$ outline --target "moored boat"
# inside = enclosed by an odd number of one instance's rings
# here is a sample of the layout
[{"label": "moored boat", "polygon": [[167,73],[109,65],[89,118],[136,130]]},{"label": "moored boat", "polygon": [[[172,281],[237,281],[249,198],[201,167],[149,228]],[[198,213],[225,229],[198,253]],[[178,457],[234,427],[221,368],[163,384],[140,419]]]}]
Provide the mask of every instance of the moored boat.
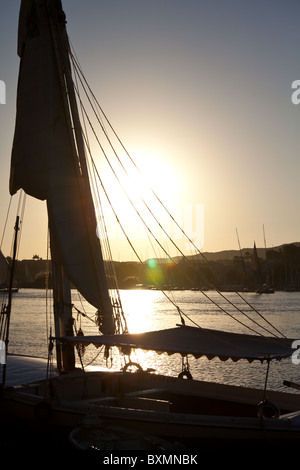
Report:
[{"label": "moored boat", "polygon": [[[0,406],[1,418],[23,425],[38,432],[61,434],[69,437],[75,445],[84,447],[97,446],[97,442],[103,440],[103,428],[114,434],[114,445],[122,447],[124,434],[128,445],[138,446],[145,441],[155,446],[197,448],[211,444],[216,445],[238,444],[248,445],[291,444],[298,441],[300,436],[300,397],[294,393],[275,392],[268,390],[268,373],[273,361],[286,360],[294,353],[293,339],[287,338],[267,323],[266,334],[239,334],[201,328],[194,324],[190,326],[184,312],[174,304],[180,324],[168,329],[134,334],[129,332],[118,292],[113,283],[113,271],[108,271],[101,244],[97,235],[96,206],[92,191],[88,154],[80,120],[71,65],[76,68],[76,61],[71,52],[66,29],[66,21],[61,2],[57,0],[22,0],[20,13],[18,50],[21,60],[19,77],[16,124],[11,165],[10,192],[14,194],[21,189],[33,197],[47,200],[52,269],[54,324],[55,332],[49,331],[49,357],[45,364],[39,364],[36,377],[13,381],[9,376],[14,357],[7,356],[3,367]],[[190,355],[199,358],[268,363],[266,380],[261,389],[257,389],[193,380],[187,359]],[[75,354],[80,355],[83,348],[91,344],[97,347],[104,347],[107,355],[111,348],[117,348],[126,363],[121,371],[89,371],[76,365]],[[132,360],[132,352],[137,349],[180,355],[183,359],[182,370],[176,378],[146,370]],[[99,336],[84,335],[74,329],[74,315],[81,314],[71,301],[71,283],[96,311],[96,322],[99,327]],[[1,311],[1,339],[8,348],[10,315],[14,312],[11,295]],[[79,423],[85,423],[91,412],[94,418],[93,428],[88,436],[80,434]],[[202,291],[207,302],[212,301],[208,292]],[[19,361],[24,363],[30,359],[20,357]],[[245,314],[238,306],[238,314]],[[247,310],[252,306],[246,301]],[[245,301],[239,293],[239,301]]]}]

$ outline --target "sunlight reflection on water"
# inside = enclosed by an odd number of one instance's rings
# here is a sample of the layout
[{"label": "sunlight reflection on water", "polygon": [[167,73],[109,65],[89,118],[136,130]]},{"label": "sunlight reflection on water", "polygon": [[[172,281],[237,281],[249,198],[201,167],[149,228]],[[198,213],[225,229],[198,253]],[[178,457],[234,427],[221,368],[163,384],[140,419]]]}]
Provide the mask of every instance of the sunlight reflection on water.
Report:
[{"label": "sunlight reflection on water", "polygon": [[[47,338],[49,334],[49,326],[45,317],[46,300],[44,290],[22,289],[14,297],[11,324],[11,337],[8,352],[43,357],[47,357]],[[161,292],[153,290],[121,290],[121,298],[129,329],[132,333],[173,327],[181,321],[176,308]],[[209,361],[204,357],[197,360],[190,356],[189,364],[194,378],[219,382],[262,387],[265,379],[266,365],[256,361],[250,364],[244,360],[234,364],[231,360],[223,362],[216,358]],[[277,292],[271,295],[245,294],[245,298],[272,323],[288,337],[300,339],[299,311],[300,301],[300,293]],[[199,292],[187,291],[174,291],[169,295],[179,306],[182,311],[201,327],[238,332],[248,332],[221,310],[225,307],[233,314],[233,310],[226,300],[221,299],[221,309],[213,304],[208,304],[208,299]],[[137,359],[144,369],[152,368],[161,373],[177,376],[181,369],[181,358],[178,354],[169,356],[165,354],[159,355],[153,352],[145,352],[138,350]],[[270,367],[269,388],[281,389],[283,380],[299,381],[300,366],[292,364],[290,358],[280,362],[274,362]],[[85,365],[105,366],[106,362],[103,357],[103,351],[90,345],[86,350],[83,360]],[[85,335],[98,333],[97,327],[90,320],[75,315],[76,327],[81,326]],[[84,310],[92,317],[95,309],[86,303],[78,303],[78,296],[74,292],[73,301],[80,310]],[[119,369],[122,365],[115,350],[112,357],[114,362],[110,366]],[[206,293],[215,301],[217,294],[213,292]],[[241,320],[242,314],[235,311],[235,316]],[[242,307],[248,314],[250,310],[246,304]],[[225,295],[231,300],[234,294],[229,293]],[[238,297],[237,301],[241,307],[243,302]],[[262,320],[255,313],[255,320]],[[51,307],[51,299],[49,305],[49,312]],[[188,325],[188,319],[184,318]]]}]

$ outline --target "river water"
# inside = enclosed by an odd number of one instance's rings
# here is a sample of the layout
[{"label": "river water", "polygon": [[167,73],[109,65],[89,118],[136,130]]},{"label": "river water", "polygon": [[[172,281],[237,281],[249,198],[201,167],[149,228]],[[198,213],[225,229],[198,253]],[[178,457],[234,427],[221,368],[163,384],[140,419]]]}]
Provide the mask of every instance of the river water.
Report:
[{"label": "river water", "polygon": [[[278,292],[260,295],[253,293],[243,294],[243,299],[233,293],[224,293],[222,298],[216,292],[210,291],[204,293],[186,290],[167,293],[186,315],[185,322],[190,325],[189,318],[201,327],[245,333],[249,332],[224,311],[228,312],[244,323],[251,324],[241,311],[263,324],[264,328],[272,331],[270,323],[287,337],[300,340],[300,292]],[[43,290],[31,289],[21,289],[14,295],[11,319],[9,353],[42,357],[47,358],[47,340],[53,320],[52,309],[52,299]],[[159,290],[120,290],[123,308],[126,315],[130,333],[173,327],[180,322],[177,309]],[[192,356],[189,360],[190,369],[194,378],[244,386],[263,387],[267,365],[256,361],[250,364],[242,359],[235,363],[230,360],[223,362],[217,358],[209,360],[205,357],[196,360]],[[153,352],[137,351],[137,357],[132,358],[139,361],[143,368],[152,368],[161,373],[178,376],[182,366],[181,357],[177,354],[170,356],[166,354],[159,355]],[[294,364],[291,358],[279,362],[275,361],[271,364],[267,388],[278,390],[286,390],[282,380],[290,380],[300,383],[300,365]],[[98,330],[92,320],[95,309],[80,299],[77,293],[72,292],[73,302],[80,311],[86,313],[87,317],[75,314],[76,328],[81,327],[85,335],[97,334]],[[114,351],[112,357],[107,361],[102,350],[91,345],[86,348],[83,358],[83,366],[106,366],[118,369],[123,365]],[[231,306],[232,301],[236,303],[240,311]],[[255,311],[251,310],[248,303],[254,307]],[[263,323],[261,315],[268,321]],[[257,325],[251,326],[258,330]]]}]

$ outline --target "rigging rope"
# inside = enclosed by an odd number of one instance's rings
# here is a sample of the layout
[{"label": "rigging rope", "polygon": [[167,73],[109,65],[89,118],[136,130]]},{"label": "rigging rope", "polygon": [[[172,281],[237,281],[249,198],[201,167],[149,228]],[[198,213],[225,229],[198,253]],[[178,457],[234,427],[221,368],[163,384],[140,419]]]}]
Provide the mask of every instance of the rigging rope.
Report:
[{"label": "rigging rope", "polygon": [[0,250],[2,250],[2,246],[5,234],[5,233],[7,226],[9,216],[12,200],[12,195],[10,198],[8,207],[6,217],[2,234],[0,245]]},{"label": "rigging rope", "polygon": [[[101,128],[113,152],[126,175],[129,177],[128,173],[119,157],[113,144],[105,128],[102,120],[95,108],[87,92],[89,92],[104,118],[108,124],[114,135],[139,174],[142,176],[141,172],[121,141],[96,98],[88,84],[80,67],[74,55],[70,50],[70,55],[74,69],[84,91]],[[115,177],[133,208],[149,233],[155,240],[163,251],[176,266],[178,268],[177,264],[161,244],[137,209],[123,186],[112,165],[99,139],[83,104],[77,86],[76,91],[80,101],[82,108],[102,152]],[[151,192],[159,203],[167,213],[173,222],[180,230],[194,248],[219,277],[223,278],[215,267],[198,248],[168,210],[152,188],[150,188]],[[270,331],[248,315],[206,279],[209,285],[214,288],[219,295],[232,307],[262,329],[275,337],[277,335]],[[166,231],[142,196],[141,200],[160,228],[187,262],[195,269],[193,264],[186,256]],[[273,325],[251,304],[238,292],[236,292],[240,299],[280,335],[286,337]],[[202,290],[202,294],[211,302],[225,313],[246,327],[253,331],[253,329],[236,318],[215,301]],[[113,207],[98,172],[97,173],[102,189],[112,209]],[[120,220],[113,208],[113,212],[117,221],[120,225],[122,232],[125,234],[124,227],[120,224]],[[143,262],[135,249],[133,249],[138,260],[143,264]],[[134,245],[129,241],[129,237],[125,235],[131,247],[132,249]],[[96,169],[95,163],[91,155],[93,167]]]},{"label": "rigging rope", "polygon": [[[106,269],[110,291],[110,296],[112,300],[112,305],[114,313],[114,318],[116,330],[116,333],[123,333],[128,331],[126,319],[122,308],[122,304],[116,280],[116,276],[114,270],[112,255],[110,245],[108,241],[107,230],[105,223],[99,190],[98,186],[95,181],[95,170],[94,159],[93,161],[87,130],[83,134],[86,147],[90,156],[92,167],[90,165],[88,160],[87,163],[91,184],[93,187],[93,193],[96,198],[97,196],[97,207],[100,212],[98,215],[97,231],[101,229],[101,233],[98,232],[98,236],[102,241],[102,247],[103,251],[106,256]],[[82,112],[84,124],[85,124],[85,112],[81,99],[80,102],[80,107]],[[78,93],[77,87],[75,87],[75,88]]]}]

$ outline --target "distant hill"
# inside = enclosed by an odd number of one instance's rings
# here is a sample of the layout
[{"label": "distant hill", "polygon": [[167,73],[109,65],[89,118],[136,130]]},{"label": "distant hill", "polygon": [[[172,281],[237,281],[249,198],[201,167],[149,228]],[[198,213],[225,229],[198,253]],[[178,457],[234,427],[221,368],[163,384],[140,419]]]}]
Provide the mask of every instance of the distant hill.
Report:
[{"label": "distant hill", "polygon": [[[190,263],[185,263],[182,256],[173,257],[173,261],[180,264],[180,270],[172,269],[167,261],[167,258],[155,259],[156,263],[147,263],[147,259],[142,265],[137,261],[113,262],[119,288],[133,288],[138,285],[148,286],[153,284],[153,272],[157,277],[157,285],[173,286],[183,288],[191,288],[191,280],[194,287],[206,287],[202,279],[209,279],[209,285],[214,285],[221,289],[237,289],[246,287],[241,285],[243,281],[242,268],[240,261],[241,254],[240,250],[224,250],[217,252],[203,252],[204,258],[201,254],[186,256],[196,266],[196,271],[190,272],[191,267]],[[300,242],[295,242],[268,248],[269,256],[270,279],[273,287],[278,290],[283,289],[289,289],[300,290]],[[51,267],[48,261],[40,259],[18,261],[17,266],[18,287],[26,287],[45,288],[46,280],[51,283]],[[257,278],[251,264],[254,247],[242,249],[245,263],[244,268],[244,275],[247,274],[247,288],[256,288]],[[265,248],[257,248],[258,256],[261,260],[262,277],[266,276],[265,252]],[[221,278],[205,264],[204,257],[211,263],[217,263],[217,271],[222,274]],[[151,271],[153,267],[152,276],[150,276]]]},{"label": "distant hill", "polygon": [[[231,260],[235,257],[240,257],[241,255],[240,250],[225,250],[217,252],[203,252],[203,256],[210,261],[218,261],[227,260],[225,261]],[[300,248],[300,242],[294,242],[292,243],[288,243],[273,247],[267,247],[267,250],[281,251],[282,248],[287,245],[293,245]],[[261,248],[257,247],[257,251],[258,257],[263,258],[265,257],[265,248]],[[252,254],[253,250],[253,246],[250,248],[242,248],[243,255],[248,252]],[[203,257],[198,254],[194,255],[190,255],[186,258],[193,259],[200,259]],[[173,258],[176,261],[182,258],[181,255]]]}]

